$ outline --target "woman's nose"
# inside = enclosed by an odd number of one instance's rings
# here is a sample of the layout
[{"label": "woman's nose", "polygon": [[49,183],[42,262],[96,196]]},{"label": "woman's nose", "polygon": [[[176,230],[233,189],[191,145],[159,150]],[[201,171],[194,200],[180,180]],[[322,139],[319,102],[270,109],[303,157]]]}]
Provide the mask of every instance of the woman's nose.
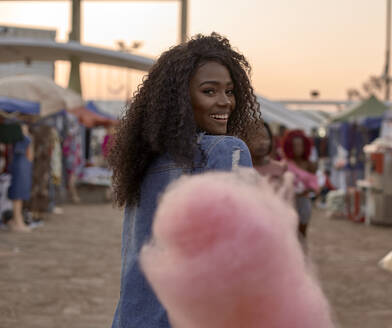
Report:
[{"label": "woman's nose", "polygon": [[231,104],[231,100],[229,96],[224,92],[223,92],[219,94],[218,104],[222,106],[227,106]]}]

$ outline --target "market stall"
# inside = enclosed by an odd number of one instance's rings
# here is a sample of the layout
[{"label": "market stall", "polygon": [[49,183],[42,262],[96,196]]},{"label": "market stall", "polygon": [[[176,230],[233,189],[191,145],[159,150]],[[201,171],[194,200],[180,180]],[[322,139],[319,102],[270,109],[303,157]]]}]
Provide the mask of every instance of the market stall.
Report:
[{"label": "market stall", "polygon": [[365,198],[368,199],[366,188],[370,184],[365,176],[369,177],[370,158],[368,154],[365,150],[368,145],[378,138],[383,120],[383,115],[389,109],[373,95],[370,98],[341,113],[332,117],[331,122],[328,127],[329,153],[330,159],[331,181],[338,189],[329,195],[331,207],[339,208],[337,211],[355,221],[364,221],[365,212],[370,208],[365,203]]},{"label": "market stall", "polygon": [[[37,176],[32,188],[38,190],[32,194],[53,194],[53,190],[57,190],[55,198],[58,203],[66,200],[66,191],[68,191],[68,198],[76,202],[80,200],[77,193],[76,186],[80,178],[83,184],[86,179],[90,179],[91,174],[84,172],[86,161],[85,153],[89,148],[89,142],[86,142],[86,136],[91,128],[111,126],[117,122],[116,118],[109,117],[90,104],[85,104],[80,95],[68,89],[63,88],[47,77],[34,75],[20,75],[0,79],[0,110],[3,117],[16,120],[21,120],[23,115],[29,115],[35,118],[30,125],[35,138],[39,141],[35,143],[37,157],[35,161],[34,169]],[[41,209],[48,206],[45,202],[40,201],[37,206]],[[106,173],[106,185],[110,185],[110,176]]]},{"label": "market stall", "polygon": [[370,98],[332,117],[328,126],[327,132],[328,138],[328,150],[331,161],[331,179],[334,185],[341,189],[345,189],[348,187],[355,187],[357,179],[363,179],[364,175],[365,159],[364,146],[370,143],[378,136],[382,120],[382,116],[388,108],[373,95]]},{"label": "market stall", "polygon": [[357,182],[358,186],[364,189],[366,194],[366,202],[365,215],[367,223],[392,225],[392,137],[392,112],[388,112],[384,117],[380,137],[376,139],[370,144],[365,147],[366,161],[365,179]]},{"label": "market stall", "polygon": [[79,108],[74,111],[79,113],[79,120],[85,127],[85,140],[84,154],[85,164],[79,177],[77,183],[78,194],[83,202],[102,202],[111,200],[111,180],[112,172],[108,167],[106,158],[110,145],[110,141],[114,132],[114,128],[118,123],[118,119],[102,110],[92,101],[88,101],[83,108]]}]

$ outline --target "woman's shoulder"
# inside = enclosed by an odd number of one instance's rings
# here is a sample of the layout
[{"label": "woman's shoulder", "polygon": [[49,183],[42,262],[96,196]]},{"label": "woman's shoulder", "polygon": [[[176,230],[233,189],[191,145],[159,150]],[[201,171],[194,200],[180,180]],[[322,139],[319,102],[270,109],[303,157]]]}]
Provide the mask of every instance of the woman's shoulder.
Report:
[{"label": "woman's shoulder", "polygon": [[238,138],[233,136],[204,135],[200,143],[202,149],[206,157],[207,163],[207,168],[229,170],[236,166],[243,166],[252,167],[251,157],[248,148],[245,143],[245,142]]},{"label": "woman's shoulder", "polygon": [[203,135],[199,143],[204,151],[207,153],[207,156],[212,152],[216,151],[217,149],[222,150],[231,150],[234,146],[238,149],[243,149],[249,151],[244,141],[238,138],[233,136],[221,135]]}]

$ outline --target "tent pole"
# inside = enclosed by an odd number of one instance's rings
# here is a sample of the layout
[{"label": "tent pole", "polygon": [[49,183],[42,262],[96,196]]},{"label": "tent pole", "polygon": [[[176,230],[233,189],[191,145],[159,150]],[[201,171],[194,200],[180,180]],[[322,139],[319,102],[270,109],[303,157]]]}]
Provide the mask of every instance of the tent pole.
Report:
[{"label": "tent pole", "polygon": [[[81,35],[81,0],[72,0],[71,4],[72,8],[72,29],[69,35],[69,40],[75,41],[80,43]],[[82,94],[81,82],[80,75],[80,58],[73,56],[70,58],[71,66],[70,74],[69,78],[68,87],[77,93]]]},{"label": "tent pole", "polygon": [[181,39],[181,43],[185,43],[187,38],[188,20],[188,0],[181,0],[181,15],[180,19],[181,25],[181,36],[180,34]]},{"label": "tent pole", "polygon": [[391,27],[391,0],[387,0],[387,20],[386,29],[387,27],[386,34],[386,55],[385,76],[385,100],[389,102],[390,96],[390,80],[389,73],[390,53],[390,42],[391,37],[390,33]]}]

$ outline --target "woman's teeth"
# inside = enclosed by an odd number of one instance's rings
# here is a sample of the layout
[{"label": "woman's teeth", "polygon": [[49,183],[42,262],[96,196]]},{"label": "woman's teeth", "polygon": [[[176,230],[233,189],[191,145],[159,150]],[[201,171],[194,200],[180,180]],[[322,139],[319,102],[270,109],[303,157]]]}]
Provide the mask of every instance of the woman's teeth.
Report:
[{"label": "woman's teeth", "polygon": [[222,120],[226,120],[230,117],[229,116],[228,114],[211,114],[210,117],[215,119]]}]

